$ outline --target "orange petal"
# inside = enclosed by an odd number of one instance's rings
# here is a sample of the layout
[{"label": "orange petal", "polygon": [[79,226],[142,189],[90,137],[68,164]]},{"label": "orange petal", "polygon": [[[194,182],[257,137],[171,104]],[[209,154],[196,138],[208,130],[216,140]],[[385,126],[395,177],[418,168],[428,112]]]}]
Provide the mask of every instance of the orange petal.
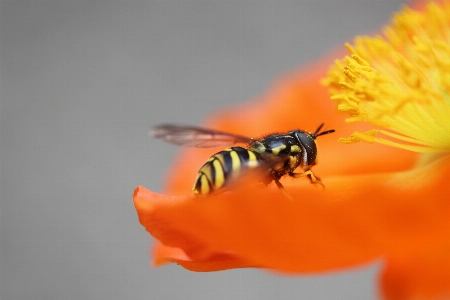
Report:
[{"label": "orange petal", "polygon": [[408,299],[450,299],[450,255],[450,240],[447,235],[446,239],[443,237],[434,243],[424,252],[411,249],[411,253],[405,254],[404,256],[387,259],[386,266],[381,276],[382,290],[385,299],[393,299],[397,300]]},{"label": "orange petal", "polygon": [[155,258],[153,262],[154,265],[157,266],[171,262],[176,263],[183,266],[183,267],[192,271],[205,272],[244,267],[248,267],[250,265],[246,262],[238,258],[231,255],[223,254],[219,254],[214,256],[210,258],[206,261],[194,261],[187,256],[183,250],[179,248],[166,246],[159,242],[155,245],[153,253]]},{"label": "orange petal", "polygon": [[171,197],[153,193],[141,187],[135,190],[134,199],[141,224],[156,238],[166,246],[182,248],[191,261],[204,265],[203,269],[216,268],[217,256],[221,259],[225,256],[236,258],[250,266],[257,266],[282,271],[299,273],[332,270],[364,263],[382,257],[398,257],[410,253],[412,249],[433,250],[436,244],[449,237],[450,190],[447,181],[450,175],[450,156],[446,156],[421,168],[401,173],[375,174],[329,178],[325,189],[311,185],[305,180],[298,179],[286,182],[286,189],[294,197],[294,201],[287,200],[273,185],[266,188],[254,188],[245,180],[230,191],[219,195],[204,197]]}]

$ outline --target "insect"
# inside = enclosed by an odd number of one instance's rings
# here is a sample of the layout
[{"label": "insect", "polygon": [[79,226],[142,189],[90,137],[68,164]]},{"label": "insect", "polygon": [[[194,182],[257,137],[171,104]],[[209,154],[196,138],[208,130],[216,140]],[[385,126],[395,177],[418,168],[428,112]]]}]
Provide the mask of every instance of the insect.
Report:
[{"label": "insect", "polygon": [[[260,181],[266,185],[273,181],[284,195],[291,198],[279,180],[286,175],[295,178],[308,176],[312,183],[321,183],[319,178],[315,177],[310,168],[316,164],[317,154],[317,147],[315,141],[316,137],[335,132],[333,129],[320,132],[324,124],[323,122],[314,133],[301,130],[292,130],[286,133],[271,134],[259,139],[208,129],[197,127],[170,125],[162,125],[152,128],[150,134],[155,137],[177,145],[204,148],[222,146],[231,146],[239,143],[246,144],[246,147],[231,147],[223,150],[211,156],[208,160],[199,170],[192,190],[195,195],[204,195],[212,192],[225,190],[230,181],[237,178],[244,170],[260,168],[262,174]],[[299,167],[303,169],[302,173],[293,172]]]}]

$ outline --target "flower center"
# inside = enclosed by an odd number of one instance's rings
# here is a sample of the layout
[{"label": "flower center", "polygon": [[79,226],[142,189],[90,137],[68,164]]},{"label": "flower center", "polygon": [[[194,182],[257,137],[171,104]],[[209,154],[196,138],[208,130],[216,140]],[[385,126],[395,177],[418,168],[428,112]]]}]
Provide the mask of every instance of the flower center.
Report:
[{"label": "flower center", "polygon": [[[357,37],[354,46],[347,44],[346,46],[351,55],[336,63],[330,70],[327,77],[322,83],[330,87],[331,99],[338,101],[338,111],[351,115],[346,122],[364,121],[388,130],[375,129],[362,133],[356,132],[349,138],[341,138],[340,143],[353,143],[361,141],[380,143],[412,151],[434,153],[450,152],[450,2],[446,1],[443,7],[431,2],[423,13],[406,8],[394,16],[392,25],[384,30],[385,37]],[[382,133],[386,138],[377,136]]]}]

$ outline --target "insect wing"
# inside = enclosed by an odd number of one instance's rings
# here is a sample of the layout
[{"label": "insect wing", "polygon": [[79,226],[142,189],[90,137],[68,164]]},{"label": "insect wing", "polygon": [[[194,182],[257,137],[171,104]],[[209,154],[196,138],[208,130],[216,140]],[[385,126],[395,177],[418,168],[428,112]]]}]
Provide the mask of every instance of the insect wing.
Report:
[{"label": "insect wing", "polygon": [[269,160],[265,160],[259,161],[257,165],[252,167],[241,169],[239,172],[239,176],[232,178],[227,182],[226,189],[233,189],[233,185],[237,185],[243,181],[247,181],[249,184],[254,183],[256,186],[261,184],[264,186],[266,186],[276,179],[276,178],[272,172],[274,168],[279,168],[279,165],[284,165],[289,158],[287,157],[274,157]]},{"label": "insect wing", "polygon": [[253,139],[245,136],[244,136],[227,133],[215,130],[213,130],[196,127],[173,125],[162,125],[151,128],[150,132],[151,136],[162,139],[167,142],[172,144],[191,147],[206,148],[222,146],[230,146],[239,143],[248,143]]}]

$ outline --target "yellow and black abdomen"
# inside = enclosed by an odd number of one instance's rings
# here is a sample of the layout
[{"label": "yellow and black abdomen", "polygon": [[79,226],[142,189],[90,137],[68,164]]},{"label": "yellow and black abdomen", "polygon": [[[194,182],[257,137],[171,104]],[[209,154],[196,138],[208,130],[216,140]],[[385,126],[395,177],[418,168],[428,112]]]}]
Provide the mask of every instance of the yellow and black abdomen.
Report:
[{"label": "yellow and black abdomen", "polygon": [[223,187],[231,180],[237,177],[241,172],[247,168],[257,167],[260,163],[259,156],[253,152],[241,147],[231,147],[215,154],[202,166],[198,172],[193,188],[194,194],[198,195],[207,194]]}]

